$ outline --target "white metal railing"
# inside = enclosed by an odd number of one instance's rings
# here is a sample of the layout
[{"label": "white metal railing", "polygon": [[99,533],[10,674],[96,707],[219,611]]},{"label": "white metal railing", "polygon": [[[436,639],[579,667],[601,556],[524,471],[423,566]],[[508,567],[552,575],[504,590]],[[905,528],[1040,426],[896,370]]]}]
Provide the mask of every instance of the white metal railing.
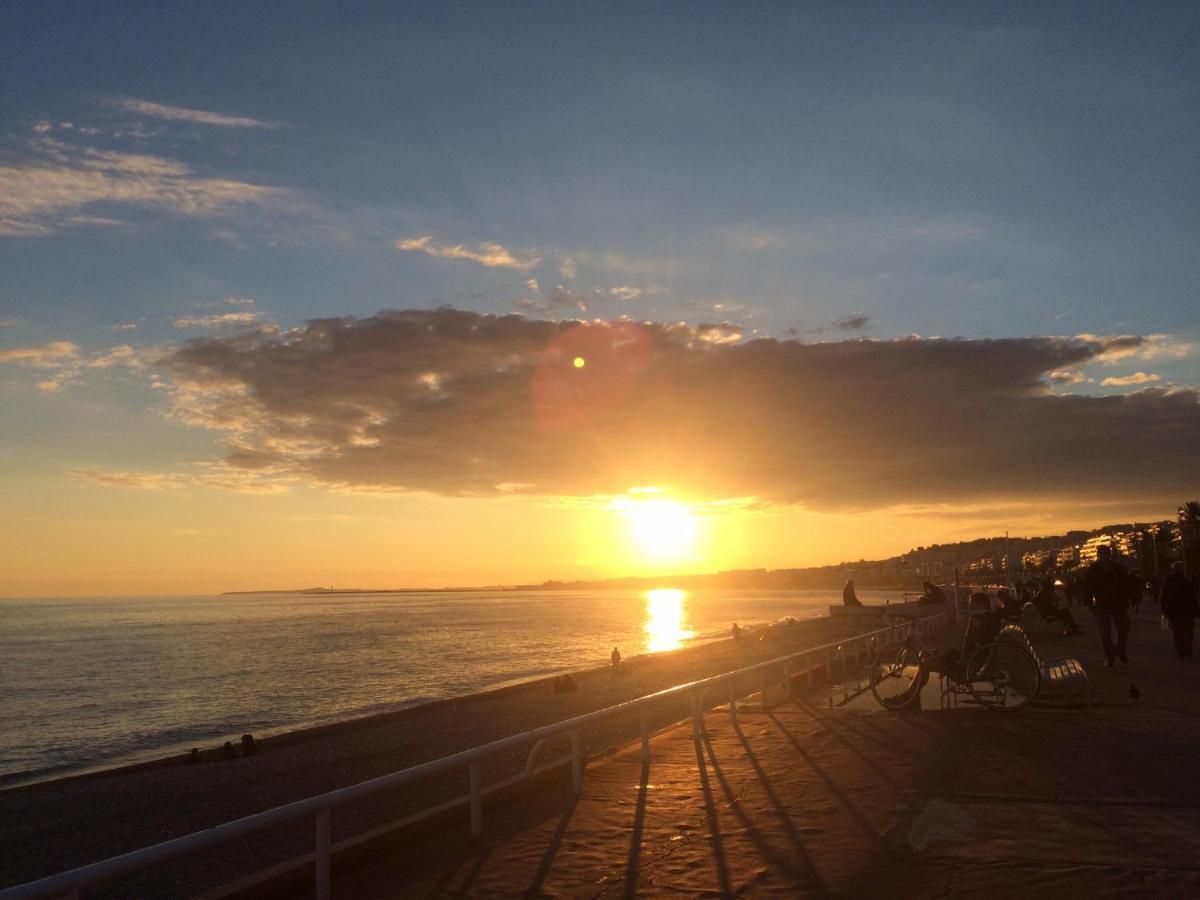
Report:
[{"label": "white metal railing", "polygon": [[[789,698],[793,691],[793,662],[801,659],[809,687],[814,683],[814,658],[831,674],[835,663],[845,667],[848,650],[857,662],[885,635],[894,638],[901,625],[893,623],[886,627],[782,656],[733,671],[681,685],[512,736],[330,792],[291,803],[38,880],[0,890],[0,900],[36,900],[74,896],[82,888],[160,863],[195,853],[263,829],[308,815],[315,817],[315,896],[320,900],[330,898],[331,811],[335,807],[442,772],[466,766],[469,774],[470,831],[473,837],[482,836],[482,759],[513,748],[532,743],[523,777],[532,777],[536,755],[548,739],[566,733],[570,736],[571,754],[555,762],[571,761],[572,791],[581,792],[584,758],[579,731],[585,726],[636,710],[639,717],[642,762],[650,762],[650,729],[647,707],[670,697],[688,697],[694,735],[702,733],[705,697],[710,689],[727,683],[730,718],[737,722],[737,679],[760,672],[760,692],[767,692],[770,670],[782,667],[783,682]],[[918,636],[948,623],[949,612],[917,619],[912,625]]]}]

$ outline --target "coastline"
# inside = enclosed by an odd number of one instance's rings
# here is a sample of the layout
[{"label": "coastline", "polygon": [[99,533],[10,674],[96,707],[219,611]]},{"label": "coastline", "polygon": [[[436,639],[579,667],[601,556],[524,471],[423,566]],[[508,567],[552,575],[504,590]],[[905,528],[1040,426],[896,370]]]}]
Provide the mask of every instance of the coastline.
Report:
[{"label": "coastline", "polygon": [[[729,637],[629,659],[619,676],[602,665],[577,671],[578,693],[555,694],[551,675],[401,709],[257,738],[258,755],[224,759],[209,749],[210,761],[188,766],[180,756],[10,786],[0,792],[0,840],[20,850],[0,865],[0,887],[19,883],[413,765],[652,692],[833,639],[846,626],[827,615],[799,621],[785,638],[736,649]],[[195,893],[301,851],[311,842],[308,826],[281,829],[214,852],[208,861],[185,861],[122,884],[122,890],[152,897],[162,890],[163,876]],[[462,793],[462,776],[451,774],[340,812],[335,821],[335,837],[349,836]],[[584,735],[590,753],[625,742],[636,733],[636,723],[611,721]],[[524,764],[524,750],[488,764],[487,781],[494,781]],[[683,708],[663,711],[656,728],[682,718]]]}]

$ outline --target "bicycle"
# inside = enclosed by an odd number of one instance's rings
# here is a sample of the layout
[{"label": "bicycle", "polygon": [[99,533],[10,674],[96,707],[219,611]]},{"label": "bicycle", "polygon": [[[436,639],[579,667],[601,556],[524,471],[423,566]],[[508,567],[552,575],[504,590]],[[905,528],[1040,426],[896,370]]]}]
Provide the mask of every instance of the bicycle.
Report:
[{"label": "bicycle", "polygon": [[944,678],[943,693],[953,693],[956,699],[964,696],[990,710],[1011,711],[1023,708],[1034,700],[1040,687],[1041,673],[1037,661],[1022,647],[1011,641],[1000,639],[980,643],[971,636],[973,622],[968,622],[961,649],[932,652],[922,648],[911,627],[916,617],[900,617],[911,624],[905,639],[883,646],[871,664],[869,683],[874,698],[885,708],[900,709],[913,702],[933,672]]}]

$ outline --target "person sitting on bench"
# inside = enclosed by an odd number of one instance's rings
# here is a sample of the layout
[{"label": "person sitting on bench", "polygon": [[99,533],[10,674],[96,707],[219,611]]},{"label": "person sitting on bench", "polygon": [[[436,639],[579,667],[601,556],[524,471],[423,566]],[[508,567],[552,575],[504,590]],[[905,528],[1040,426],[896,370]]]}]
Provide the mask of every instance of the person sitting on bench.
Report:
[{"label": "person sitting on bench", "polygon": [[1044,620],[1051,622],[1062,622],[1068,630],[1069,635],[1079,634],[1081,630],[1069,609],[1057,607],[1053,579],[1047,578],[1043,582],[1041,588],[1031,601],[1041,614]]},{"label": "person sitting on bench", "polygon": [[1000,607],[999,611],[1002,619],[1016,621],[1020,619],[1021,613],[1021,605],[1008,589],[1002,587],[997,590],[996,594]]}]

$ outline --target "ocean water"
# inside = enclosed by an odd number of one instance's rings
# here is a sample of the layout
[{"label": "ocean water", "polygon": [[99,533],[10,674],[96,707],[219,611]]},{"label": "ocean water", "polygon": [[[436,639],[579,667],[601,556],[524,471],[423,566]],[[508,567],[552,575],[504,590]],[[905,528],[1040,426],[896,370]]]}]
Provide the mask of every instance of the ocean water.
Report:
[{"label": "ocean water", "polygon": [[[628,657],[727,635],[733,620],[750,627],[790,616],[805,618],[827,614],[828,605],[840,602],[840,592],[559,591],[555,592],[448,592],[334,595],[273,594],[193,597],[0,600],[0,784],[7,785],[169,755],[253,732],[258,736],[390,710],[530,678],[607,663],[614,644]],[[898,599],[898,593],[861,591],[866,602]]]}]

